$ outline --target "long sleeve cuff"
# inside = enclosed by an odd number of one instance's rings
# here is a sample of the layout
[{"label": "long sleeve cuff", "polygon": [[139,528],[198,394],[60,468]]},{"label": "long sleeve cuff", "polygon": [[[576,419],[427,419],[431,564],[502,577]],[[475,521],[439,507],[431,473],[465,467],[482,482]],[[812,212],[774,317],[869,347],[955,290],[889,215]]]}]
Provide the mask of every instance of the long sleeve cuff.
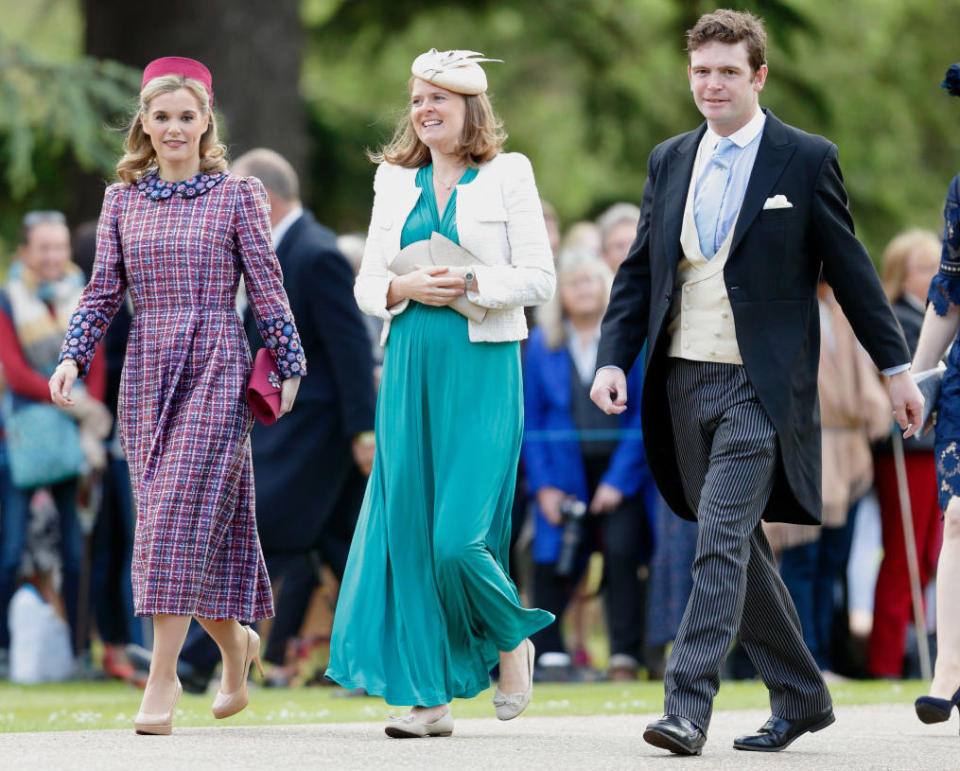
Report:
[{"label": "long sleeve cuff", "polygon": [[72,317],[61,350],[58,362],[68,358],[73,359],[77,364],[80,378],[85,377],[88,371],[97,347],[101,341],[110,321],[108,317],[96,310],[80,308]]},{"label": "long sleeve cuff", "polygon": [[285,379],[307,375],[306,361],[292,314],[288,313],[281,317],[267,320],[258,323],[265,345],[271,352],[281,376]]},{"label": "long sleeve cuff", "polygon": [[910,362],[896,366],[887,368],[882,370],[882,374],[889,377],[909,370],[911,366]]}]

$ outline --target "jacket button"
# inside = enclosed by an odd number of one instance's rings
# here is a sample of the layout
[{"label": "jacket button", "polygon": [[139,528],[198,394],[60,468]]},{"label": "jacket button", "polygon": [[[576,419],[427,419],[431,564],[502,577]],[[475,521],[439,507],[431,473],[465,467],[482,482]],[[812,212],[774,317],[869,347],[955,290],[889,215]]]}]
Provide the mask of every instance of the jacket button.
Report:
[{"label": "jacket button", "polygon": [[685,349],[689,349],[690,347],[690,343],[688,342],[684,342],[683,346]]},{"label": "jacket button", "polygon": [[729,316],[728,312],[725,311],[721,313],[721,318],[725,319]]},{"label": "jacket button", "polygon": [[715,331],[714,330],[713,335],[715,338],[719,338],[721,337],[721,333],[719,331]]},{"label": "jacket button", "polygon": [[685,330],[689,330],[689,324],[685,323],[684,323],[682,327]]}]

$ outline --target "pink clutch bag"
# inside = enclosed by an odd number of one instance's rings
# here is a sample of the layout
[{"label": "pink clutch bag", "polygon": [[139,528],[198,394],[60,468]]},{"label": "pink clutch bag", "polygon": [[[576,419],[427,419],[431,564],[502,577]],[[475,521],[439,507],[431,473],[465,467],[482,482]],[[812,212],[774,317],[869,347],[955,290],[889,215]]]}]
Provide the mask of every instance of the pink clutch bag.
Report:
[{"label": "pink clutch bag", "polygon": [[256,355],[252,373],[246,391],[247,402],[256,419],[266,425],[272,425],[278,420],[281,402],[281,378],[272,356],[267,348],[261,348]]}]

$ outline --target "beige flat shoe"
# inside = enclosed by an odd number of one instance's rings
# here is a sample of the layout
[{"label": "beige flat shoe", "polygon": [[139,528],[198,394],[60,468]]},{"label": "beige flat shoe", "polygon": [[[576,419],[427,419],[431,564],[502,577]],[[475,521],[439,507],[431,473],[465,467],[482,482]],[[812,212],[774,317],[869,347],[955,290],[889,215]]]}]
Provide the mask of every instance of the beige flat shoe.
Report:
[{"label": "beige flat shoe", "polygon": [[256,632],[248,626],[245,628],[248,636],[246,657],[243,669],[243,677],[241,687],[236,691],[229,693],[223,693],[219,689],[212,706],[212,711],[215,718],[222,719],[233,715],[243,710],[249,703],[247,692],[247,681],[251,663],[255,663],[262,678],[264,674],[259,653],[260,639]]},{"label": "beige flat shoe", "polygon": [[535,657],[535,649],[531,640],[525,639],[526,646],[529,680],[527,689],[521,693],[507,695],[502,692],[498,686],[492,700],[497,718],[504,721],[512,719],[520,715],[528,705],[532,696],[533,686],[533,677]]},{"label": "beige flat shoe", "polygon": [[386,735],[395,738],[447,737],[452,736],[454,724],[449,707],[445,714],[433,722],[426,722],[412,713],[403,716],[391,718],[385,728]]},{"label": "beige flat shoe", "polygon": [[173,712],[182,693],[182,687],[178,678],[177,686],[173,702],[168,713],[146,713],[139,710],[134,719],[135,734],[143,735],[170,735],[172,731]]}]

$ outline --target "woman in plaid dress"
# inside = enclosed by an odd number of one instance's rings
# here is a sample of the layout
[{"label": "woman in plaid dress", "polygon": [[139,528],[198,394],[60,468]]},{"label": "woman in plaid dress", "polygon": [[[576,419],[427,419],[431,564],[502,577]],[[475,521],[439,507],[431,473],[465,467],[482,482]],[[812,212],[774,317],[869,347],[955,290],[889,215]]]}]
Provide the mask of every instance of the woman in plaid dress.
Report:
[{"label": "woman in plaid dress", "polygon": [[117,166],[121,182],[107,188],[98,228],[96,265],[73,317],[51,385],[53,400],[66,405],[74,379],[84,374],[110,320],[129,291],[134,311],[121,387],[119,418],[139,512],[132,565],[136,613],[154,617],[154,647],[150,675],[135,726],[138,733],[169,733],[180,688],[175,665],[192,615],[219,644],[223,659],[222,686],[212,709],[217,718],[236,713],[247,704],[245,681],[251,662],[258,661],[259,637],[246,624],[273,615],[271,590],[256,530],[249,434],[253,419],[243,397],[251,369],[250,353],[234,303],[241,274],[264,339],[283,378],[281,415],[291,408],[305,363],[272,246],[266,194],[258,180],[227,175],[223,144],[218,143],[209,71],[193,60],[170,57],[152,62],[145,71],[138,112],[127,139],[127,153]]}]

